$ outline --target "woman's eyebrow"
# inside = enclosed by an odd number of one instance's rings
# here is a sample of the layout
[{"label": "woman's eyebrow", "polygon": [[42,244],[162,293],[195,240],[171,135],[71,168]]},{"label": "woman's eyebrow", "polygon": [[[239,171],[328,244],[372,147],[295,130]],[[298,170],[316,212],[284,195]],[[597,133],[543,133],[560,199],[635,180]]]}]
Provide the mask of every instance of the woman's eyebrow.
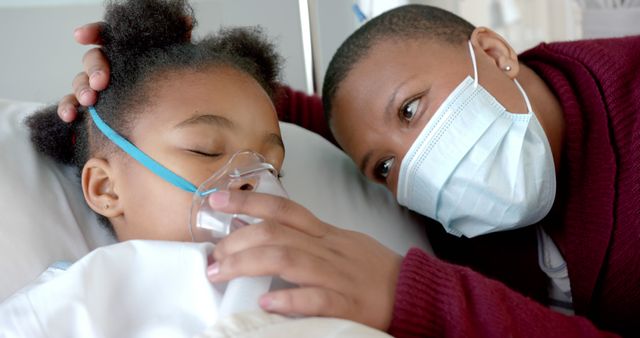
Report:
[{"label": "woman's eyebrow", "polygon": [[369,163],[372,157],[373,153],[374,152],[370,150],[364,155],[362,160],[360,162],[359,168],[362,173],[364,174],[367,167],[368,167],[368,163]]},{"label": "woman's eyebrow", "polygon": [[200,124],[207,124],[215,126],[229,129],[233,129],[234,125],[232,121],[222,116],[210,114],[199,114],[188,118],[181,122],[177,124],[174,128],[181,128],[193,125]]},{"label": "woman's eyebrow", "polygon": [[414,78],[412,77],[403,81],[396,86],[390,96],[385,107],[384,113],[384,117],[385,121],[390,121],[391,117],[395,115],[393,111],[394,107],[394,104],[399,93],[402,88],[409,82]]},{"label": "woman's eyebrow", "polygon": [[399,84],[401,85],[397,86],[390,96],[390,97],[385,107],[384,113],[384,117],[385,121],[388,121],[390,116],[393,116],[393,112],[392,112],[397,95],[399,91],[403,84]]}]

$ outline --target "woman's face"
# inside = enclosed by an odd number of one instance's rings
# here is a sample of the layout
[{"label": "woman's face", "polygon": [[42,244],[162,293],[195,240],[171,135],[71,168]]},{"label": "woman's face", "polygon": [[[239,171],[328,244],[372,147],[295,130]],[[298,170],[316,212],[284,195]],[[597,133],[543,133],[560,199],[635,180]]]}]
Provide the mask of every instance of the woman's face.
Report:
[{"label": "woman's face", "polygon": [[[441,104],[466,76],[473,76],[473,68],[467,41],[457,46],[422,40],[384,40],[375,44],[361,60],[357,62],[340,85],[333,100],[330,125],[337,141],[367,177],[385,185],[396,195],[401,161],[415,140]],[[491,57],[477,46],[475,52],[478,66],[479,82],[508,109],[514,112],[526,112],[523,100],[512,80],[503,74]]]},{"label": "woman's face", "polygon": [[[154,84],[148,98],[148,104],[136,120],[131,133],[131,141],[146,154],[178,175],[197,186],[203,182],[227,162],[234,153],[241,150],[252,150],[262,155],[279,171],[285,155],[276,112],[268,95],[256,81],[248,75],[229,67],[217,67],[202,72],[178,71],[159,78]],[[135,239],[190,240],[188,224],[193,193],[184,191],[167,182],[128,156],[117,156],[121,162],[115,169],[117,194],[123,209],[122,216],[111,220],[119,240]]]}]

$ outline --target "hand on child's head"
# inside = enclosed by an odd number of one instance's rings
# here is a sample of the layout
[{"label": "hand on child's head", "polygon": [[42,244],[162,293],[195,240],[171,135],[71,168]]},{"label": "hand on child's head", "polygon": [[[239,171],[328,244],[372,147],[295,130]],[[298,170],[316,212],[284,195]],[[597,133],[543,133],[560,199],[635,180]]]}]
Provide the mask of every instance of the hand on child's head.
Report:
[{"label": "hand on child's head", "polygon": [[[82,59],[83,67],[83,71],[77,74],[74,78],[72,85],[73,94],[70,94],[63,97],[58,106],[57,112],[60,118],[66,122],[71,122],[75,120],[77,116],[77,109],[79,105],[86,106],[95,105],[98,96],[97,93],[107,88],[109,83],[110,73],[109,61],[104,56],[99,47],[91,49],[84,54]],[[75,41],[83,45],[103,45],[102,32],[105,22],[95,22],[86,24],[76,28],[73,33]],[[185,41],[190,41],[192,30],[194,26],[194,18],[190,15],[184,16],[186,25],[191,27],[185,35]]]}]

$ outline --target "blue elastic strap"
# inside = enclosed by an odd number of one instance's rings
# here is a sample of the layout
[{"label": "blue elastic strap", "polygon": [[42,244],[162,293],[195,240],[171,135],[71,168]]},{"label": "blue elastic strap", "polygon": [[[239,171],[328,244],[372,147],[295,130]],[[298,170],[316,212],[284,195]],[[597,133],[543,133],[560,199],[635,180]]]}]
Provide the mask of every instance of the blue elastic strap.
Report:
[{"label": "blue elastic strap", "polygon": [[[179,188],[192,193],[196,193],[197,189],[192,183],[177,175],[151,158],[130,142],[123,137],[110,127],[102,120],[93,106],[88,107],[93,121],[100,131],[108,138],[120,148],[136,160],[141,164],[160,177]],[[200,195],[204,195],[214,191],[208,191]]]}]

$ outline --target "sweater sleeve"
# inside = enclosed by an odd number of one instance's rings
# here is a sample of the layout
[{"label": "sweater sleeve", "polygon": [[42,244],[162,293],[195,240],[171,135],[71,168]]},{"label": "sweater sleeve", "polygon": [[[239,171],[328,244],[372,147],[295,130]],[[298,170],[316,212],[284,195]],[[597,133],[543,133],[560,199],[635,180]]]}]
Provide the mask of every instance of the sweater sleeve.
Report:
[{"label": "sweater sleeve", "polygon": [[446,263],[416,248],[409,251],[403,261],[397,287],[393,318],[389,332],[396,337],[616,337],[616,335],[598,330],[587,318],[576,316],[569,316],[555,312],[493,280],[487,278],[467,268]]},{"label": "sweater sleeve", "polygon": [[316,95],[309,95],[303,92],[294,90],[286,86],[282,86],[276,100],[276,108],[280,121],[291,123],[295,124],[320,135],[331,142],[335,144],[335,141],[332,135],[327,122],[324,116],[322,101],[320,97]]}]

